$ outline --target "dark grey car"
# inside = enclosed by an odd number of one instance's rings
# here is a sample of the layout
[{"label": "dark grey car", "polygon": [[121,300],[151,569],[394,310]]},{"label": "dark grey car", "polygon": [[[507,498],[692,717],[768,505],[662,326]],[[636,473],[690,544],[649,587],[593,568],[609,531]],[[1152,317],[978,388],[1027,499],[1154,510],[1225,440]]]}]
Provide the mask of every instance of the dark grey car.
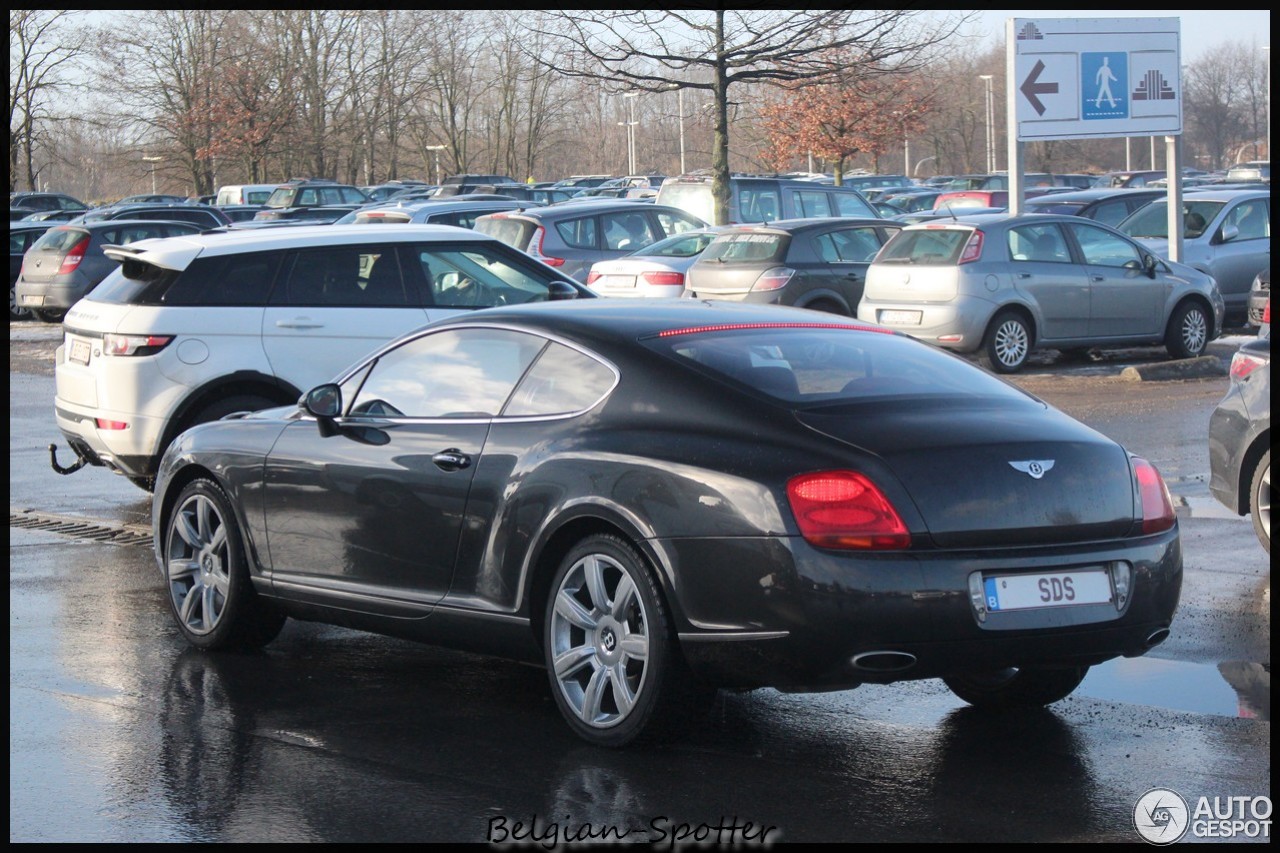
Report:
[{"label": "dark grey car", "polygon": [[629,200],[604,199],[597,201],[572,201],[540,208],[490,214],[476,219],[473,229],[518,249],[584,283],[594,262],[622,257],[673,234],[706,227],[705,221],[675,207]]},{"label": "dark grey car", "polygon": [[1230,388],[1211,416],[1209,426],[1210,490],[1217,500],[1239,515],[1251,514],[1255,532],[1261,544],[1270,553],[1270,338],[1246,342],[1232,358]]},{"label": "dark grey car", "polygon": [[1080,216],[1115,227],[1131,214],[1148,203],[1166,196],[1165,190],[1108,187],[1052,194],[1026,200],[1024,207],[1025,213],[1045,213]]},{"label": "dark grey car", "polygon": [[868,267],[879,250],[903,226],[888,219],[825,217],[808,219],[779,220],[765,225],[740,225],[727,228],[709,244],[686,273],[686,291],[691,298],[779,304],[825,311],[850,316],[855,315],[862,295]]},{"label": "dark grey car", "polygon": [[118,266],[117,262],[107,257],[102,250],[105,245],[123,245],[140,240],[195,233],[205,230],[199,225],[177,221],[110,220],[92,223],[69,223],[51,228],[27,251],[15,289],[18,306],[31,310],[35,317],[45,322],[60,322],[66,311]]}]

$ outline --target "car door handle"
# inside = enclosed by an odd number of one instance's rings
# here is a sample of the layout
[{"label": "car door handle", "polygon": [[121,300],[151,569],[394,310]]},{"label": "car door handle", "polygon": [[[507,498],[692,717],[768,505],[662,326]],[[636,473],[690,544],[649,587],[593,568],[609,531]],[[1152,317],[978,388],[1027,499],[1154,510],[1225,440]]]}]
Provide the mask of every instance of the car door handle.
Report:
[{"label": "car door handle", "polygon": [[307,329],[323,328],[325,324],[314,321],[307,317],[299,317],[288,320],[278,320],[275,325],[280,328]]},{"label": "car door handle", "polygon": [[471,458],[456,448],[451,448],[435,454],[432,458],[433,463],[443,471],[456,471],[468,468],[471,463]]},{"label": "car door handle", "polygon": [[858,273],[853,272],[846,274],[846,278],[856,283],[861,280],[861,276]]},{"label": "car door handle", "polygon": [[1091,274],[1090,277],[1091,281],[1100,282],[1105,280],[1105,276],[1098,274]]},{"label": "car door handle", "polygon": [[1021,279],[1027,279],[1032,278],[1033,273],[1027,272],[1019,272],[1015,275]]}]

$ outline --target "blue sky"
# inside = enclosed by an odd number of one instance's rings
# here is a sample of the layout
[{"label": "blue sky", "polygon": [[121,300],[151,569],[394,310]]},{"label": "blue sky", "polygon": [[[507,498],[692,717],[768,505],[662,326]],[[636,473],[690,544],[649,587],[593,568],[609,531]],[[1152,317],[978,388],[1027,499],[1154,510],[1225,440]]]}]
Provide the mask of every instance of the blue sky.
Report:
[{"label": "blue sky", "polygon": [[1181,19],[1181,49],[1183,62],[1195,61],[1210,49],[1225,43],[1255,44],[1259,49],[1270,42],[1270,12],[1266,10],[1171,10],[1158,12],[1125,10],[1059,10],[1055,11],[1035,10],[990,10],[977,12],[974,23],[967,30],[993,44],[1003,44],[1005,23],[1008,18],[1119,18],[1176,17]]}]

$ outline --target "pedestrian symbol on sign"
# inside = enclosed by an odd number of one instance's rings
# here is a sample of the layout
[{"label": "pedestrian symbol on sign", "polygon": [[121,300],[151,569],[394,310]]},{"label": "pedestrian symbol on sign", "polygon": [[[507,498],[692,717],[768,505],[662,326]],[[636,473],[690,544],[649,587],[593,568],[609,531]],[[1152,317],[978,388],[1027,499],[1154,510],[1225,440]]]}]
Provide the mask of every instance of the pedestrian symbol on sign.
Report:
[{"label": "pedestrian symbol on sign", "polygon": [[1081,74],[1082,118],[1086,120],[1129,118],[1129,109],[1127,52],[1081,53]]}]

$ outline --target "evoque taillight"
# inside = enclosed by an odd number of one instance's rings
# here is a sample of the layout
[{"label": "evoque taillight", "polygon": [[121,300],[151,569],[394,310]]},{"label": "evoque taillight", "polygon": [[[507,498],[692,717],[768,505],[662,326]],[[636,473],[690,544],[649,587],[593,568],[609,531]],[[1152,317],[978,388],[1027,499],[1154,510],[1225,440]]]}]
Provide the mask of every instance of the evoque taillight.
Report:
[{"label": "evoque taillight", "polygon": [[149,355],[159,352],[173,340],[173,336],[141,335],[103,334],[103,356],[142,356]]},{"label": "evoque taillight", "polygon": [[787,493],[791,508],[804,539],[814,546],[835,549],[878,550],[905,549],[911,545],[911,537],[903,521],[887,497],[874,482],[861,473],[844,470],[833,470],[803,474],[792,478],[787,482]]}]

